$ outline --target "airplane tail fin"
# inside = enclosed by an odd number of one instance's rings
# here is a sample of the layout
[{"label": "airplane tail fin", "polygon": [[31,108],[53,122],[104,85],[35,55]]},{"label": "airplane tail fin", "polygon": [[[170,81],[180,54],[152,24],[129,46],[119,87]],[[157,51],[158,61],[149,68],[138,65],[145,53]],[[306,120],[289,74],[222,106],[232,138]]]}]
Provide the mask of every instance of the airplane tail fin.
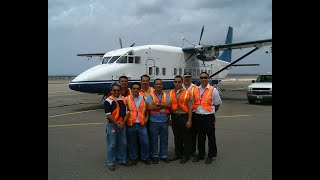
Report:
[{"label": "airplane tail fin", "polygon": [[[221,60],[228,62],[232,62],[231,61],[232,50],[231,49],[227,49],[223,51],[221,55],[220,55],[218,59]],[[228,31],[225,43],[226,44],[232,43],[233,35],[233,29],[234,28],[230,27],[229,26]]]}]

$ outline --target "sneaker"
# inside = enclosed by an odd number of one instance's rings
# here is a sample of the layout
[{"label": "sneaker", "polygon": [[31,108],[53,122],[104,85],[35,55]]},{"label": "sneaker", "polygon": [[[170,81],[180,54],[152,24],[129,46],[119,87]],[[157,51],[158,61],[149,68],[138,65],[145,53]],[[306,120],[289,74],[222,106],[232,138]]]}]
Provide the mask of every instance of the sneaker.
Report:
[{"label": "sneaker", "polygon": [[131,166],[131,163],[127,161],[124,163],[120,163],[119,165],[123,166],[127,166],[127,167]]},{"label": "sneaker", "polygon": [[114,171],[115,170],[115,166],[113,165],[107,165],[109,169],[109,170]]}]

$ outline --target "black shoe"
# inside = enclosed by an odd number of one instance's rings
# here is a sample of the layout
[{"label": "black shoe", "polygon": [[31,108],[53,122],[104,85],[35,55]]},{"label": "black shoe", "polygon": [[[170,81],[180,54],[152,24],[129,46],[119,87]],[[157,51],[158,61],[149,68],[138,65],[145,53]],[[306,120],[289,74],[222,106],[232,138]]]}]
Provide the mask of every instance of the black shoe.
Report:
[{"label": "black shoe", "polygon": [[183,157],[180,161],[181,164],[183,164],[187,162],[187,160],[188,162],[190,158],[189,157],[187,158],[188,157]]},{"label": "black shoe", "polygon": [[107,165],[110,170],[113,171],[115,170],[115,166],[113,165]]},{"label": "black shoe", "polygon": [[137,160],[131,160],[131,165],[135,165],[139,162]]},{"label": "black shoe", "polygon": [[120,163],[119,165],[123,166],[127,166],[127,167],[131,166],[131,163],[127,161],[124,163]]},{"label": "black shoe", "polygon": [[153,164],[158,164],[159,160],[157,157],[154,157],[152,161]]},{"label": "black shoe", "polygon": [[194,157],[196,157],[196,153],[194,151],[191,155]]},{"label": "black shoe", "polygon": [[171,162],[167,159],[169,158],[161,158],[162,161],[167,163]]},{"label": "black shoe", "polygon": [[206,160],[205,164],[211,164],[212,162],[212,157],[208,157]]},{"label": "black shoe", "polygon": [[197,155],[192,161],[195,162],[197,162],[204,159],[204,157],[202,156]]},{"label": "black shoe", "polygon": [[152,164],[151,163],[150,159],[145,159],[147,160],[140,160],[143,162],[148,165]]},{"label": "black shoe", "polygon": [[175,156],[172,158],[168,160],[173,161],[180,159],[182,159],[182,157],[181,156]]}]

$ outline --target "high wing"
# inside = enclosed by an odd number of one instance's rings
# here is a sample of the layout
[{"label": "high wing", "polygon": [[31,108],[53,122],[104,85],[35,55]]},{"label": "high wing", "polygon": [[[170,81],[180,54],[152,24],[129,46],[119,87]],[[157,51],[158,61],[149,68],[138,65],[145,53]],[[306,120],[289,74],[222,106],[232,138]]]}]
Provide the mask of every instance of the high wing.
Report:
[{"label": "high wing", "polygon": [[266,39],[264,40],[251,41],[236,43],[229,43],[231,44],[220,45],[214,46],[215,49],[221,51],[221,50],[232,49],[251,48],[249,47],[260,47],[265,46],[272,45],[272,39]]},{"label": "high wing", "polygon": [[93,56],[104,57],[102,56],[106,53],[93,53],[91,54],[77,54],[77,56],[80,56],[93,57]]},{"label": "high wing", "polygon": [[221,45],[200,45],[193,47],[188,47],[182,48],[182,51],[186,53],[190,53],[191,54],[199,51],[203,52],[205,50],[209,50],[214,49],[214,51],[220,51],[228,49],[238,49],[254,47],[260,47],[265,46],[272,45],[272,39],[265,39],[263,40],[249,41],[237,43],[232,43]]}]

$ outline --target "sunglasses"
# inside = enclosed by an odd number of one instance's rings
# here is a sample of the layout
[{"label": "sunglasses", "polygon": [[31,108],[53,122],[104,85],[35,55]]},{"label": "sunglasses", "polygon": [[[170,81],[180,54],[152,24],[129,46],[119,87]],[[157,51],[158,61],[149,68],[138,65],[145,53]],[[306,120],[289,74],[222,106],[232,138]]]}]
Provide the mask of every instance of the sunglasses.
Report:
[{"label": "sunglasses", "polygon": [[174,83],[181,83],[183,81],[174,81]]},{"label": "sunglasses", "polygon": [[120,92],[120,90],[118,89],[114,89],[113,92]]},{"label": "sunglasses", "polygon": [[207,77],[200,77],[200,79],[207,79]]}]

